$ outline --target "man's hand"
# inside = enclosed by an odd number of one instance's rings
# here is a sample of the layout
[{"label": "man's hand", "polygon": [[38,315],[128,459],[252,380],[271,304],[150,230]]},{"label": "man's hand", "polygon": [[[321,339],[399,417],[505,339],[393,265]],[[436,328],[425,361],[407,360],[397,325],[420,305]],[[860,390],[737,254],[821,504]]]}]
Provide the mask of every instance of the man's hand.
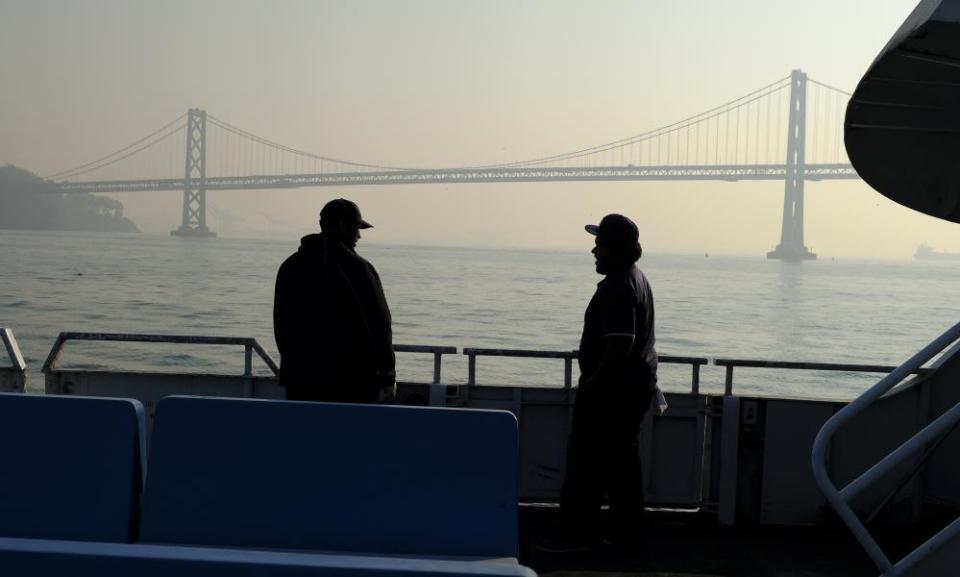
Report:
[{"label": "man's hand", "polygon": [[397,386],[395,381],[387,385],[382,386],[378,394],[378,403],[391,403],[395,400],[397,391]]}]

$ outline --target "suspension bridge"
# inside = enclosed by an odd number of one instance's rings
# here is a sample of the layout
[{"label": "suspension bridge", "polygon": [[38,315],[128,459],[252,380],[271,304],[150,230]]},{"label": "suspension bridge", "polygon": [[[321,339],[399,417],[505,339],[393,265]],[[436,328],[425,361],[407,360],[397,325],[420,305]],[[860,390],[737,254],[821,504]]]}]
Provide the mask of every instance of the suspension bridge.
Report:
[{"label": "suspension bridge", "polygon": [[804,244],[804,182],[811,181],[859,178],[847,159],[843,143],[843,120],[849,93],[810,78],[798,69],[790,75],[721,105],[660,128],[604,144],[565,153],[502,164],[430,169],[379,165],[337,159],[293,148],[246,131],[195,108],[137,141],[99,159],[45,177],[56,192],[111,193],[137,191],[183,191],[181,226],[170,234],[182,236],[215,236],[206,219],[206,191],[360,185],[596,181],[709,181],[772,180],[785,182],[780,244],[767,257],[796,261],[817,258]]}]

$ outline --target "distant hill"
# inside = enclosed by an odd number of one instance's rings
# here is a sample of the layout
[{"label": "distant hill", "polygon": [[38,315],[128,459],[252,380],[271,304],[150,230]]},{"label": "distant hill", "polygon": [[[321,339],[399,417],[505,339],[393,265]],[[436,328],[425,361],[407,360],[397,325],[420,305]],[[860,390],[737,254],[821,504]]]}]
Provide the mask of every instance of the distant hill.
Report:
[{"label": "distant hill", "polygon": [[0,228],[31,230],[54,230],[120,232],[139,232],[138,227],[129,219],[123,216],[123,203],[111,198],[85,193],[48,193],[49,185],[35,174],[12,165],[0,166]]}]

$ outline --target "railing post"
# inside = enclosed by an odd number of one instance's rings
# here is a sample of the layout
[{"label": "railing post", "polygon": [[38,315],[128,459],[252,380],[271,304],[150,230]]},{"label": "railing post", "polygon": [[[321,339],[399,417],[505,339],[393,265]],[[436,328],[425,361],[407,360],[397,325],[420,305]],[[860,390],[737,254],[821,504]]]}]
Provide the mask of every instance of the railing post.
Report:
[{"label": "railing post", "polygon": [[564,388],[568,389],[572,387],[572,357],[565,357],[564,360]]},{"label": "railing post", "polygon": [[442,353],[438,352],[434,352],[434,363],[433,378],[433,382],[439,384],[441,381],[441,365]]},{"label": "railing post", "polygon": [[246,342],[244,345],[244,371],[243,376],[248,377],[252,376],[252,362],[253,350],[252,343]]},{"label": "railing post", "polygon": [[697,363],[692,363],[692,394],[697,395],[699,394],[700,376],[700,365]]},{"label": "railing post", "polygon": [[734,365],[730,364],[726,364],[725,385],[725,396],[731,396],[733,389],[733,375]]},{"label": "railing post", "polygon": [[473,385],[477,384],[477,355],[471,351],[471,352],[467,354],[467,385]]},{"label": "railing post", "polygon": [[254,398],[254,387],[252,375],[252,363],[253,347],[251,342],[247,341],[244,345],[244,380],[243,393],[245,398]]}]

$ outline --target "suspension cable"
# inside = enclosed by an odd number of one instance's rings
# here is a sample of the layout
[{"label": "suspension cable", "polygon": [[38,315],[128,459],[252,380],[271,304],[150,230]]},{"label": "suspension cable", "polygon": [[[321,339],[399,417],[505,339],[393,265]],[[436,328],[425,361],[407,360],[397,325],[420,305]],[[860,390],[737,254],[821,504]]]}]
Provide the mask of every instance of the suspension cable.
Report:
[{"label": "suspension cable", "polygon": [[574,158],[608,150],[619,146],[653,138],[685,128],[689,124],[699,122],[741,107],[761,98],[768,96],[790,85],[782,83],[790,80],[789,75],[740,97],[700,113],[675,122],[660,128],[648,131],[618,140],[566,153],[502,164],[477,166],[467,168],[506,168]]},{"label": "suspension cable", "polygon": [[385,170],[402,170],[407,171],[416,169],[408,167],[401,167],[370,164],[343,160],[325,156],[290,147],[262,137],[232,125],[208,114],[207,118],[214,124],[223,129],[256,142],[275,149],[323,161],[332,162],[355,167]]},{"label": "suspension cable", "polygon": [[186,117],[186,112],[172,121],[144,137],[106,156],[79,166],[43,177],[48,180],[52,179],[61,178],[65,176],[71,176],[75,173],[83,174],[83,169],[105,161],[125,152],[138,145],[163,132]]},{"label": "suspension cable", "polygon": [[816,84],[822,87],[842,94],[849,97],[853,95],[846,91],[832,86],[818,81],[808,77],[808,81],[814,84]]}]

